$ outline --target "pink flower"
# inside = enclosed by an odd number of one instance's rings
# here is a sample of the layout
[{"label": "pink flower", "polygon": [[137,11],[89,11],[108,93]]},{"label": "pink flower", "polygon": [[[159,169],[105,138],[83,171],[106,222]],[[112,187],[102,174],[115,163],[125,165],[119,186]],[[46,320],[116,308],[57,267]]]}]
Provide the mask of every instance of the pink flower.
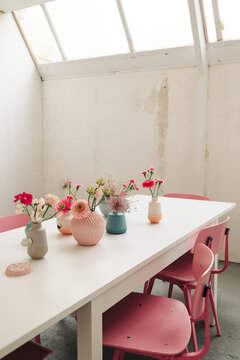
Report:
[{"label": "pink flower", "polygon": [[102,197],[103,195],[103,191],[101,189],[97,189],[96,193],[94,195],[95,198],[98,199]]},{"label": "pink flower", "polygon": [[123,187],[128,187],[128,185],[129,184],[125,183],[124,182]]},{"label": "pink flower", "polygon": [[150,169],[149,167],[149,171],[153,172],[155,170],[152,166]]},{"label": "pink flower", "polygon": [[67,183],[68,184],[72,184],[72,180],[68,180]]},{"label": "pink flower", "polygon": [[142,174],[145,175],[147,174],[147,171],[142,171]]},{"label": "pink flower", "polygon": [[37,209],[38,211],[42,211],[44,208],[45,204],[45,200],[42,198],[40,198],[38,202]]},{"label": "pink flower", "polygon": [[133,184],[135,189],[136,190],[138,191],[139,189],[135,183]]},{"label": "pink flower", "polygon": [[118,196],[111,196],[109,200],[107,202],[109,206],[114,213],[119,213],[119,212],[123,213],[129,210],[130,206],[130,205],[126,197]]},{"label": "pink flower", "polygon": [[75,184],[74,186],[77,188],[83,187],[83,185],[81,184]]},{"label": "pink flower", "polygon": [[155,184],[154,180],[148,179],[150,180],[145,180],[142,184],[143,187],[146,188],[150,188],[154,186]]},{"label": "pink flower", "polygon": [[74,218],[80,220],[85,218],[90,215],[90,210],[88,204],[89,203],[85,200],[77,200],[72,207],[72,213]]},{"label": "pink flower", "polygon": [[133,184],[134,184],[134,180],[130,180],[129,182]]},{"label": "pink flower", "polygon": [[71,206],[71,201],[70,203],[67,197],[63,199],[58,202],[55,207],[55,211],[59,213],[58,214],[62,213],[66,213],[70,210]]},{"label": "pink flower", "polygon": [[154,180],[158,183],[159,183],[163,184],[164,182],[164,181],[158,178],[157,178]]},{"label": "pink flower", "polygon": [[46,204],[51,205],[49,206],[54,206],[59,200],[59,199],[56,195],[52,194],[47,194],[46,197]]}]

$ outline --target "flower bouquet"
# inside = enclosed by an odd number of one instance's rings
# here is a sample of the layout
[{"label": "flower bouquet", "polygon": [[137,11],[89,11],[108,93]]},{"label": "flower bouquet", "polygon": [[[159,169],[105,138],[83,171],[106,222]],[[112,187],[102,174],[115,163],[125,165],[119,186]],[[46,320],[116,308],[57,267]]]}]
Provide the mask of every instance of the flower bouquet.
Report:
[{"label": "flower bouquet", "polygon": [[145,179],[142,184],[143,188],[147,188],[150,190],[151,196],[152,198],[150,204],[149,202],[148,215],[148,219],[149,219],[151,223],[159,223],[162,217],[161,204],[158,199],[160,188],[163,183],[164,185],[164,181],[158,178],[152,179],[153,178],[155,169],[151,167],[147,170],[146,170],[141,173],[143,174]]},{"label": "flower bouquet", "polygon": [[99,242],[103,235],[105,230],[105,220],[99,213],[95,211],[97,207],[103,201],[105,197],[109,195],[109,189],[105,185],[105,180],[101,178],[96,181],[94,186],[87,188],[88,200],[79,200],[75,201],[72,207],[72,213],[73,217],[71,221],[71,225],[72,233],[75,239],[79,245],[89,246],[90,245],[95,245]]},{"label": "flower bouquet", "polygon": [[[64,202],[65,201],[70,202],[70,207],[66,207],[66,209],[57,214],[57,227],[59,231],[60,232],[64,235],[71,235],[72,233],[71,229],[70,222],[72,218],[71,208],[74,202],[77,201],[77,196],[79,189],[84,186],[82,184],[78,184],[72,185],[72,180],[68,180],[63,184],[62,188],[67,190],[69,192],[68,193],[67,197],[63,199],[63,204]],[[55,209],[58,210],[58,208]]]},{"label": "flower bouquet", "polygon": [[111,195],[107,201],[108,205],[111,210],[108,215],[106,227],[106,232],[114,234],[121,234],[126,232],[127,228],[126,220],[124,214],[130,210],[130,200],[126,197],[130,192],[134,190],[138,191],[139,190],[137,186],[134,181],[135,180],[131,180],[127,183],[124,183],[119,191]]},{"label": "flower bouquet", "polygon": [[[46,234],[46,230],[42,226],[42,222],[50,219],[54,217],[62,211],[67,211],[71,206],[71,201],[66,199],[59,200],[57,196],[52,194],[47,194],[45,198],[35,199],[34,200],[32,195],[25,192],[15,195],[14,203],[17,203],[16,213],[26,213],[29,217],[30,222],[29,227],[27,244],[28,246],[28,254],[34,259],[40,259],[44,257],[48,250]],[[48,216],[47,214],[50,208],[54,209],[55,206],[55,212]]]}]

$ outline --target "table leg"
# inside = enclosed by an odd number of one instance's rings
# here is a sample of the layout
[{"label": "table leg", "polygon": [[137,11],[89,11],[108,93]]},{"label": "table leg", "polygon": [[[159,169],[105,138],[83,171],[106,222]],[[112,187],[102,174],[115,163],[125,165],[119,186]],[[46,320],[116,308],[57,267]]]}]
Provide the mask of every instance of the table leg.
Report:
[{"label": "table leg", "polygon": [[77,312],[77,354],[78,352],[77,360],[102,360],[102,313],[99,304],[94,300],[81,307]]},{"label": "table leg", "polygon": [[[211,284],[213,292],[215,304],[215,305],[217,311],[217,290],[218,286],[217,285],[217,274],[213,274],[211,280]],[[213,326],[215,325],[215,321],[213,315],[213,314],[211,306],[209,308],[210,312],[209,313],[209,322],[211,326]],[[216,254],[215,257],[214,265],[214,269],[218,269],[218,254]]]}]

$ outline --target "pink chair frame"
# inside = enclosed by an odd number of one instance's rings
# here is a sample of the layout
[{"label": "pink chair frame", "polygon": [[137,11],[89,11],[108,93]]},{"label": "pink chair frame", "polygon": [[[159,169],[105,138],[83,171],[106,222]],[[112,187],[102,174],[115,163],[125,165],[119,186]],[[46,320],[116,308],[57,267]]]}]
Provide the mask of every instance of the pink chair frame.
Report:
[{"label": "pink chair frame", "polygon": [[[188,336],[184,339],[182,344],[183,352],[171,354],[160,354],[155,351],[150,353],[145,351],[141,341],[144,337],[144,342],[149,350],[149,345],[161,341],[160,334],[165,338],[166,332],[171,337],[172,345],[171,350],[177,350],[174,344],[175,334],[187,324],[183,319],[176,318],[165,325],[163,330],[158,333],[155,324],[147,330],[142,325],[146,318],[146,324],[152,324],[152,320],[156,315],[154,306],[168,303],[164,298],[156,296],[143,294],[131,294],[110,309],[104,314],[103,321],[103,343],[116,348],[114,353],[113,360],[123,360],[125,351],[144,356],[149,356],[163,360],[178,360],[191,359],[196,360],[202,358],[207,354],[210,344],[209,317],[209,295],[211,270],[214,262],[214,256],[211,250],[205,244],[199,244],[196,248],[196,255],[193,261],[193,268],[197,283],[193,297],[191,315],[186,312],[180,312],[186,320],[188,316],[193,329],[195,322],[205,319],[205,342],[202,349],[189,353],[185,341],[188,341]],[[134,309],[130,304],[132,297],[137,299],[136,304],[143,301],[146,311],[141,313],[138,306]],[[129,333],[133,335],[134,339],[132,343],[127,340]],[[171,307],[170,303],[164,308],[168,314]],[[152,340],[151,332],[156,331],[155,340]],[[182,323],[181,327],[176,326],[176,321]],[[130,326],[135,318],[136,326]],[[129,318],[131,318],[131,324],[129,324]],[[160,301],[155,301],[157,297]],[[148,337],[150,342],[148,344]],[[181,303],[176,300],[175,302]],[[138,344],[141,344],[139,348]]]}]

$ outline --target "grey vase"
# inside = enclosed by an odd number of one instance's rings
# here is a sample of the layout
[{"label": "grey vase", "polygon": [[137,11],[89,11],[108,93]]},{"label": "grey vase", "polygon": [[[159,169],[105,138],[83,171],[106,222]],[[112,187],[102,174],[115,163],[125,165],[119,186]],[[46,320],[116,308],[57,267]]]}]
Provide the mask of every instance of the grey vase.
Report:
[{"label": "grey vase", "polygon": [[28,244],[28,248],[27,251],[30,257],[34,259],[41,259],[45,256],[48,251],[46,232],[45,228],[42,227],[42,223],[32,223],[32,227],[29,229],[28,236],[29,240],[30,239],[31,243]]}]

